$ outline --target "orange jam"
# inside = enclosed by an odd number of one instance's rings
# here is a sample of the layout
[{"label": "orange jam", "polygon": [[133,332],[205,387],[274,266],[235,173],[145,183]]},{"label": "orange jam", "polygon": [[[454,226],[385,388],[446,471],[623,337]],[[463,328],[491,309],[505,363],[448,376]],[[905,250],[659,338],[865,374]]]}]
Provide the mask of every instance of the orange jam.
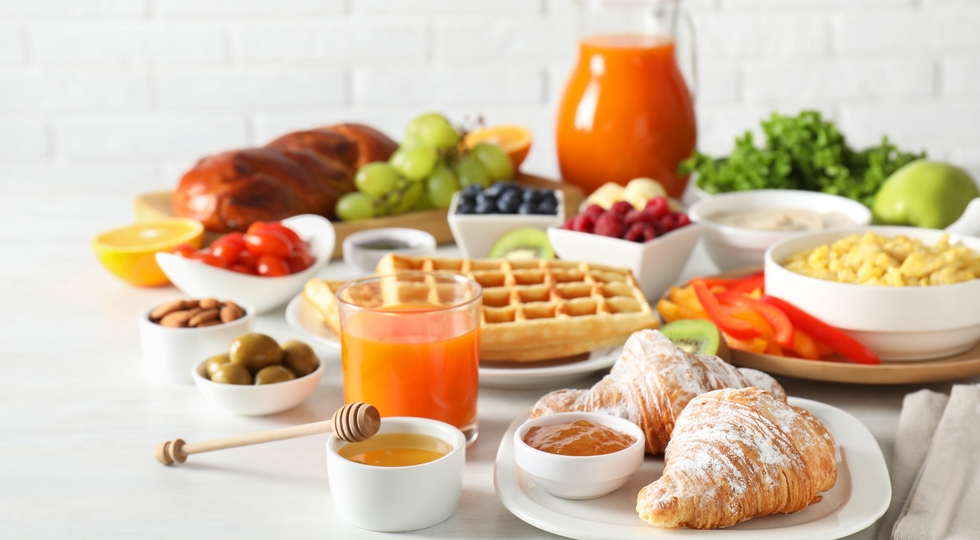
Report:
[{"label": "orange jam", "polygon": [[530,428],[523,438],[524,442],[535,449],[554,454],[573,456],[587,456],[607,454],[616,452],[626,449],[637,441],[634,437],[616,430],[607,426],[594,424],[584,419],[569,423],[561,423]]}]

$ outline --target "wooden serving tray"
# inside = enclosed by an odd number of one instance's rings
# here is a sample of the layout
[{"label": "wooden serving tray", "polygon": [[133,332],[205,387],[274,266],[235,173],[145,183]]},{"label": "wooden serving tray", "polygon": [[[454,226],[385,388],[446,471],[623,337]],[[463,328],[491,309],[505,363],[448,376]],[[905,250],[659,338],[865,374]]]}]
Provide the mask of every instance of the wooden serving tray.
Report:
[{"label": "wooden serving tray", "polygon": [[[351,222],[333,221],[336,237],[332,258],[341,258],[343,240],[351,234],[364,230],[388,227],[405,227],[421,230],[432,234],[440,245],[455,242],[448,224],[446,210],[435,210],[431,211],[416,212]],[[161,191],[140,195],[133,202],[136,222],[145,222],[174,217],[171,205],[173,191]],[[560,190],[564,195],[565,216],[577,215],[579,206],[585,197],[584,192],[576,186],[533,175],[518,173],[516,181],[522,185]],[[223,233],[205,232],[205,246]]]},{"label": "wooden serving tray", "polygon": [[[980,375],[980,343],[971,350],[952,357],[922,361],[884,361],[879,365],[869,365],[857,364],[837,355],[818,360],[809,360],[732,350],[732,364],[755,369],[771,374],[783,375],[805,379],[843,383],[887,385],[926,383],[953,380]],[[762,265],[728,271],[716,277],[738,277],[762,270]]]}]

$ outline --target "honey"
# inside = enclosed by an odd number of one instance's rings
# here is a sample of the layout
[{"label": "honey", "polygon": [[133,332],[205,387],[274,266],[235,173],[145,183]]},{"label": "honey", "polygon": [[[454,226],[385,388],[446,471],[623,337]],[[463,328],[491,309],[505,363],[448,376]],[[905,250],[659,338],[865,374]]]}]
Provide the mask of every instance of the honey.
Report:
[{"label": "honey", "polygon": [[376,435],[365,441],[345,445],[338,450],[339,455],[351,461],[368,465],[384,467],[400,467],[418,465],[430,462],[445,456],[452,450],[452,446],[447,442],[437,438],[426,435],[414,433],[389,433]]},{"label": "honey", "polygon": [[572,456],[589,456],[607,454],[624,450],[636,442],[635,438],[630,435],[600,424],[594,424],[584,419],[569,423],[560,423],[530,428],[523,438],[524,442],[533,448],[549,453]]}]

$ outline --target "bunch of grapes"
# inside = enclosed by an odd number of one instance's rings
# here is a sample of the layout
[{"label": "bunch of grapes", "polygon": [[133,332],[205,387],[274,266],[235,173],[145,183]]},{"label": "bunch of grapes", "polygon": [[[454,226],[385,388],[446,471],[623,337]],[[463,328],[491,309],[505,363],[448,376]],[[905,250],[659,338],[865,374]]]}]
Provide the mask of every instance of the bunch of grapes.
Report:
[{"label": "bunch of grapes", "polygon": [[467,186],[476,184],[486,188],[497,180],[505,180],[513,177],[513,165],[505,153],[496,145],[483,142],[467,149],[462,143],[462,134],[442,114],[430,113],[418,117],[409,122],[404,140],[387,162],[376,162],[365,164],[356,172],[355,183],[358,191],[346,194],[338,199],[335,210],[341,220],[350,221],[417,211],[448,208],[454,193]]}]

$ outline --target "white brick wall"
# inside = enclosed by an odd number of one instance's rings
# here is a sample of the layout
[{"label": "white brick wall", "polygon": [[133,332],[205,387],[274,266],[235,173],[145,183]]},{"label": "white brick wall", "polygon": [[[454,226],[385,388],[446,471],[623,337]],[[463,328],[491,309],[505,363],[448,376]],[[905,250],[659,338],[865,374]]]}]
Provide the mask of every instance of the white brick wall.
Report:
[{"label": "white brick wall", "polygon": [[[525,123],[537,134],[526,169],[552,176],[557,174],[553,137],[554,111],[575,56],[575,16],[568,0],[0,0],[0,185],[13,190],[18,182],[76,184],[104,176],[115,189],[133,192],[172,185],[183,170],[204,154],[266,141],[288,130],[346,120],[363,121],[400,137],[405,121],[422,112],[439,109],[457,120],[481,114],[491,123]],[[682,0],[694,19],[699,57],[697,110],[700,148],[718,155],[729,150],[734,137],[774,110],[792,113],[803,107],[818,108],[839,121],[846,135],[857,145],[873,144],[886,133],[898,144],[972,166],[980,163],[980,0]]]}]

